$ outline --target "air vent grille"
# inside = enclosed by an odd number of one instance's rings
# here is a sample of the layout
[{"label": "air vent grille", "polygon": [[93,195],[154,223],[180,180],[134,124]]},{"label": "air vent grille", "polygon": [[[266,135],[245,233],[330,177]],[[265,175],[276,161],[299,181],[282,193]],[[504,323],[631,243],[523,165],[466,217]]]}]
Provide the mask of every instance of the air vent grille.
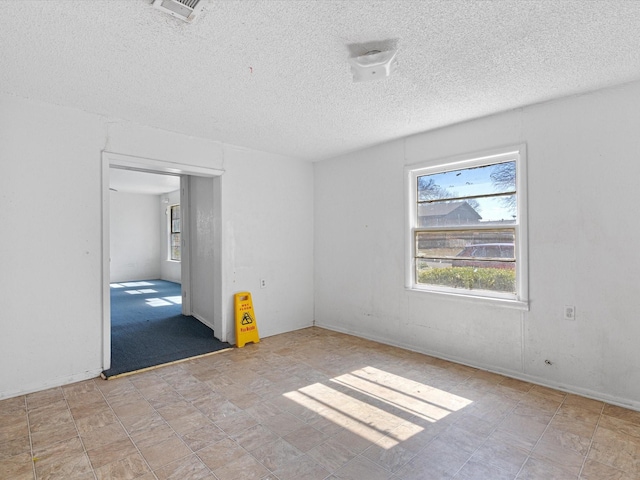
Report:
[{"label": "air vent grille", "polygon": [[204,0],[153,0],[153,7],[164,12],[188,22],[191,22],[201,10],[204,4]]}]

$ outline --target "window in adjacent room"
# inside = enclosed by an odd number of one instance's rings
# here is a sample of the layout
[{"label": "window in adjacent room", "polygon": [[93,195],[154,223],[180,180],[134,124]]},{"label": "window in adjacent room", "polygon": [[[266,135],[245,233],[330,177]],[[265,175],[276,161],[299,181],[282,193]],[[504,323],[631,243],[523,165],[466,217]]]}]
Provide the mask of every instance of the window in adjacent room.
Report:
[{"label": "window in adjacent room", "polygon": [[170,253],[170,260],[179,261],[181,260],[181,235],[180,212],[180,205],[174,205],[170,207],[170,233],[169,237]]},{"label": "window in adjacent room", "polygon": [[409,210],[408,287],[415,290],[483,297],[526,303],[527,296],[526,225],[525,147],[517,147],[408,167],[409,197]]}]

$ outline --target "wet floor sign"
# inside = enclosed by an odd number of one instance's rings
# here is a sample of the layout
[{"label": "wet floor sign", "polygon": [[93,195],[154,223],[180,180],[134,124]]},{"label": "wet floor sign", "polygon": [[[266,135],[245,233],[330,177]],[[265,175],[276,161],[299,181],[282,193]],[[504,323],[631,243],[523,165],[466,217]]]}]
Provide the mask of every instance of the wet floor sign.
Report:
[{"label": "wet floor sign", "polygon": [[236,326],[236,345],[239,349],[249,342],[257,343],[260,341],[251,298],[250,292],[241,292],[234,295],[235,314]]}]

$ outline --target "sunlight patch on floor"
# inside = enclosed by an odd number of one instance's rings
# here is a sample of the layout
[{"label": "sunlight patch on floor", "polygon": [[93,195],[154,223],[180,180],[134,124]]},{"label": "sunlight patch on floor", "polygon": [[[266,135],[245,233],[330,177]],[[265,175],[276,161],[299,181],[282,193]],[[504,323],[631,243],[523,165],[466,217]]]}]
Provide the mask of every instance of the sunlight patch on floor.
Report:
[{"label": "sunlight patch on floor", "polygon": [[[331,379],[336,388],[319,382],[284,394],[285,397],[331,421],[370,441],[377,442],[383,435],[387,435],[381,447],[389,449],[424,429],[408,420],[413,416],[432,422],[439,421],[451,413],[470,405],[473,401],[397,375],[371,367],[367,367]],[[403,429],[401,434],[394,436],[393,431],[400,425],[410,427]]]},{"label": "sunlight patch on floor", "polygon": [[373,367],[368,367],[331,379],[332,382],[343,385],[370,396],[393,407],[412,414],[429,421],[437,421],[456,411],[469,405],[473,401],[404,377],[380,370]]},{"label": "sunlight patch on floor", "polygon": [[170,296],[172,297],[154,298],[146,299],[146,303],[148,306],[155,307],[175,305],[182,305],[182,296]]}]

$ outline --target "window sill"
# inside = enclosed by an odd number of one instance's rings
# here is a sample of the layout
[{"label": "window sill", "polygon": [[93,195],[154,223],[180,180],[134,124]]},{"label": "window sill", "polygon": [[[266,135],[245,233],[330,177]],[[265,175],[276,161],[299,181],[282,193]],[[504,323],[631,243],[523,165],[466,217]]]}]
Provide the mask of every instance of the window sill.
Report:
[{"label": "window sill", "polygon": [[446,291],[430,290],[412,287],[405,287],[406,291],[411,292],[411,294],[426,295],[442,297],[469,303],[489,305],[523,311],[529,311],[529,301],[516,300],[503,298],[490,297],[450,291]]}]

